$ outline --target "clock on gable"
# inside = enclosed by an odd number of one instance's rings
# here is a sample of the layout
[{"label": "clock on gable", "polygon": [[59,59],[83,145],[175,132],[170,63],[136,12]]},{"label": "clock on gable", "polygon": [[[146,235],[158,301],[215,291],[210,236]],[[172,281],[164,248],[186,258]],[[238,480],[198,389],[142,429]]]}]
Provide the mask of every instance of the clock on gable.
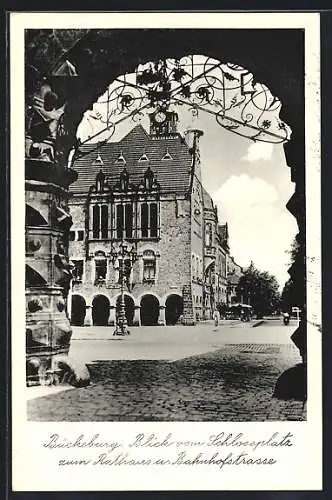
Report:
[{"label": "clock on gable", "polygon": [[164,110],[165,109],[159,108],[155,112],[150,114],[150,134],[156,136],[168,136],[172,135],[177,134],[177,127],[178,117],[177,113]]}]

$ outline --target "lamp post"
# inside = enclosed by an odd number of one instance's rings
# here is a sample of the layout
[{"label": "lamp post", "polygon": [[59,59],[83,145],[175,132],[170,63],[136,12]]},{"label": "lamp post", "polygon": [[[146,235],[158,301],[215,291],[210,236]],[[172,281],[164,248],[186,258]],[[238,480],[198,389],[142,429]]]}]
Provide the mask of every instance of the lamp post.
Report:
[{"label": "lamp post", "polygon": [[124,238],[124,233],[123,233],[121,242],[116,249],[113,245],[111,252],[112,260],[114,265],[116,260],[120,260],[119,273],[121,290],[119,311],[116,318],[116,326],[113,335],[120,335],[122,336],[131,334],[128,328],[125,307],[125,297],[124,293],[125,283],[127,280],[127,286],[129,290],[129,277],[134,263],[137,259],[137,252],[133,245],[129,250],[127,243]]}]

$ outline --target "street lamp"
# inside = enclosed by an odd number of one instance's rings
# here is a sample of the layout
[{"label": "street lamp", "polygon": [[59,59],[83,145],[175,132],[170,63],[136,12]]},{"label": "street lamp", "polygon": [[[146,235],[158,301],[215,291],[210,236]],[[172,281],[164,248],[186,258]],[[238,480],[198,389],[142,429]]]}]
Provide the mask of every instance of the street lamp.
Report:
[{"label": "street lamp", "polygon": [[129,279],[134,262],[137,260],[137,252],[133,245],[129,248],[128,243],[124,239],[124,235],[123,233],[121,242],[116,249],[112,244],[111,254],[113,265],[115,264],[116,260],[120,261],[119,272],[121,292],[119,312],[116,318],[116,326],[113,335],[120,335],[122,336],[130,334],[127,323],[125,307],[125,298],[124,291],[126,281],[128,290],[129,290]]}]

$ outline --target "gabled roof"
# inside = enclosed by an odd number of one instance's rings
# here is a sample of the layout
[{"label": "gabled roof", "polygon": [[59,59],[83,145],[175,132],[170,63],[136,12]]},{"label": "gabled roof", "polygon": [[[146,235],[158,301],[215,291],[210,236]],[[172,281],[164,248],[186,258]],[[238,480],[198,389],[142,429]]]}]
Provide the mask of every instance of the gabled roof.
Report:
[{"label": "gabled roof", "polygon": [[[161,192],[169,192],[179,194],[184,194],[189,190],[191,172],[192,158],[184,139],[179,135],[170,137],[160,138],[149,136],[140,124],[132,129],[121,141],[102,144],[97,149],[97,144],[90,144],[82,145],[80,149],[85,155],[74,161],[72,168],[78,172],[78,179],[70,187],[71,193],[87,193],[90,187],[95,184],[95,179],[101,164],[95,166],[94,162],[99,154],[103,160],[103,172],[107,179],[108,184],[112,187],[119,181],[119,177],[124,167],[123,163],[117,161],[121,153],[125,159],[126,167],[129,174],[129,183],[136,185],[140,184],[144,176],[147,166],[147,161],[139,161],[143,154],[147,155],[149,165],[154,174],[156,180],[160,185]],[[171,154],[171,159],[162,162],[166,150]]]}]

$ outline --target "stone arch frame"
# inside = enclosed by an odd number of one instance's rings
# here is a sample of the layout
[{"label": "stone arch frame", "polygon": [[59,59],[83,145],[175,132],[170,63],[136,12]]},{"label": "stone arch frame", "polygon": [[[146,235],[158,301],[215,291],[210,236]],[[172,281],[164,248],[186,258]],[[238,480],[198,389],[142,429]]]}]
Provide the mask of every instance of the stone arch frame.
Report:
[{"label": "stone arch frame", "polygon": [[137,304],[141,304],[140,303],[143,297],[147,295],[151,295],[155,297],[158,301],[160,305],[162,304],[162,300],[159,295],[156,292],[152,291],[148,291],[150,290],[143,292],[138,296],[136,300],[137,300]]},{"label": "stone arch frame", "polygon": [[[65,167],[69,153],[76,141],[75,136],[77,128],[86,110],[91,109],[94,103],[105,91],[110,83],[119,75],[132,72],[139,63],[164,58],[178,58],[195,53],[240,65],[252,72],[256,80],[265,84],[274,95],[278,96],[283,105],[280,116],[292,129],[292,138],[284,147],[286,161],[290,169],[290,181],[295,184],[295,191],[286,206],[290,213],[296,218],[299,230],[297,238],[303,252],[289,272],[303,292],[303,301],[305,305],[305,263],[304,259],[305,239],[305,163],[304,130],[304,30],[288,29],[269,30],[265,29],[254,30],[202,29],[163,29],[99,30],[87,30],[83,36],[82,30],[77,30],[77,38],[69,50],[64,51],[59,46],[59,54],[54,54],[54,44],[43,44],[43,52],[36,50],[32,39],[36,34],[36,30],[26,34],[26,60],[28,68],[26,82],[27,104],[30,96],[43,78],[59,96],[61,102],[67,101],[67,107],[62,123],[66,131],[66,141],[60,145],[58,157],[59,166]],[[29,168],[26,171],[28,180],[44,180],[39,177],[43,173]],[[70,174],[58,175],[54,181],[59,185],[68,185]],[[57,71],[58,67],[66,67],[67,61],[75,68],[75,74]],[[87,81],[91,79],[93,73],[94,85],[87,85]],[[42,36],[49,30],[38,30]],[[61,29],[56,35],[61,42]],[[54,56],[57,57],[57,66],[54,66]]]},{"label": "stone arch frame", "polygon": [[[139,315],[140,305],[137,301],[137,300],[130,292],[126,291],[124,293],[124,298],[126,301],[126,297],[130,298],[132,300],[133,304],[134,312],[133,310],[132,326],[140,326],[140,320]],[[117,301],[120,300],[121,294],[122,293],[119,293],[112,297],[112,299],[111,306],[110,306],[113,311],[115,315],[114,321],[115,319],[116,321],[116,315]]]},{"label": "stone arch frame", "polygon": [[[136,298],[129,292],[126,289],[124,292],[124,296],[128,296],[129,297],[133,300],[135,307],[139,305]],[[116,307],[116,303],[118,299],[121,295],[121,293],[119,292],[110,299],[111,306]]]},{"label": "stone arch frame", "polygon": [[105,320],[105,327],[108,323],[109,319],[109,315],[111,307],[111,305],[110,298],[104,293],[95,293],[95,294],[91,296],[91,306],[92,312],[91,310],[92,320],[92,321],[95,326],[94,317],[93,319],[94,311],[94,302],[98,297],[102,297],[106,299],[107,299],[108,305],[108,314],[106,319]]},{"label": "stone arch frame", "polygon": [[[168,293],[165,297],[164,308],[165,306],[165,321],[166,325],[169,324],[176,324],[174,323],[167,323],[167,304],[166,304],[168,299],[172,296],[175,296],[182,300],[182,309],[183,307],[183,295],[178,292],[175,291],[173,292]],[[182,313],[183,315],[183,310]]]},{"label": "stone arch frame", "polygon": [[83,321],[81,327],[82,325],[83,327],[86,314],[86,309],[88,302],[88,301],[84,295],[83,294],[74,292],[74,293],[71,294],[70,299],[71,302],[70,307],[70,321],[72,325],[73,323],[72,324],[73,302],[73,297],[77,296],[81,298],[79,299],[82,299],[84,303],[84,312]]},{"label": "stone arch frame", "polygon": [[140,324],[142,324],[142,318],[141,313],[142,315],[141,307],[142,299],[143,301],[144,297],[151,296],[155,298],[153,299],[156,299],[158,303],[158,307],[159,311],[158,310],[158,315],[156,323],[158,324],[160,314],[159,313],[160,309],[164,308],[163,307],[161,304],[161,302],[160,298],[156,293],[148,291],[141,293],[137,298],[137,303],[139,304],[140,314]]}]

